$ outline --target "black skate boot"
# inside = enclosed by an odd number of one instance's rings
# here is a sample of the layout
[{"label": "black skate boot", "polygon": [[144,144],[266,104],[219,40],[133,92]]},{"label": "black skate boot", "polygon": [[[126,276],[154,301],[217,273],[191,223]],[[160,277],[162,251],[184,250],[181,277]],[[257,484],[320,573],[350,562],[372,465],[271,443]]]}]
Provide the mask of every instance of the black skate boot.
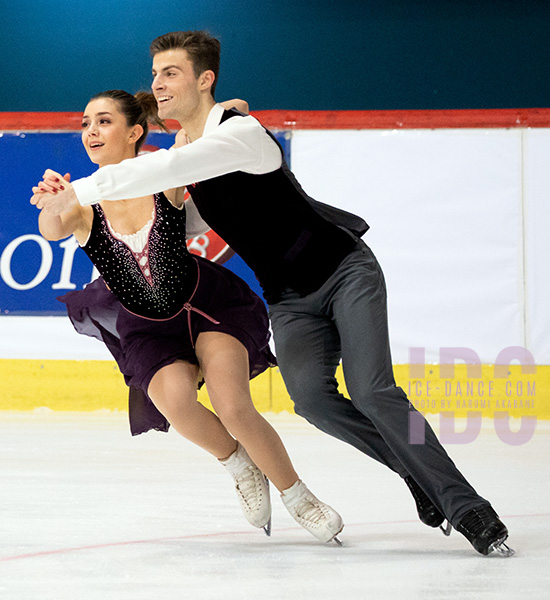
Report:
[{"label": "black skate boot", "polygon": [[462,518],[456,529],[465,536],[473,546],[475,550],[484,555],[489,555],[493,550],[504,556],[512,556],[515,552],[504,543],[508,536],[508,531],[505,525],[502,523],[494,509],[489,505],[482,505],[471,510]]},{"label": "black skate boot", "polygon": [[428,497],[422,489],[411,476],[407,476],[404,480],[410,490],[415,501],[419,518],[424,524],[435,528],[440,526],[444,522],[445,518]]}]

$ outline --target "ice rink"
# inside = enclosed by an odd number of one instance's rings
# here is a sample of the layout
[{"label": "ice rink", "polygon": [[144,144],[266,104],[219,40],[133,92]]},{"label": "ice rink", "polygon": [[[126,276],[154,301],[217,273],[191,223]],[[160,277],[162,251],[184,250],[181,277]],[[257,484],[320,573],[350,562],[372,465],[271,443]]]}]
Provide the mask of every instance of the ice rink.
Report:
[{"label": "ice rink", "polygon": [[479,492],[491,501],[511,531],[509,543],[516,551],[515,557],[480,556],[456,530],[449,538],[419,522],[410,492],[397,476],[357,451],[321,433],[296,416],[286,414],[268,416],[284,440],[299,473],[313,491],[340,511],[347,525],[340,536],[345,546],[323,545],[292,521],[273,489],[273,531],[271,539],[247,524],[242,515],[229,477],[213,458],[173,433],[152,432],[132,439],[124,413],[57,413],[41,410],[30,413],[0,413],[1,458],[0,595],[1,600],[208,600],[212,599],[289,600],[421,599],[550,598],[550,485],[547,468],[550,451],[550,425],[540,422],[534,436],[522,446],[509,446],[498,438],[490,421],[485,423],[481,434],[473,443],[447,446],[448,452]]}]

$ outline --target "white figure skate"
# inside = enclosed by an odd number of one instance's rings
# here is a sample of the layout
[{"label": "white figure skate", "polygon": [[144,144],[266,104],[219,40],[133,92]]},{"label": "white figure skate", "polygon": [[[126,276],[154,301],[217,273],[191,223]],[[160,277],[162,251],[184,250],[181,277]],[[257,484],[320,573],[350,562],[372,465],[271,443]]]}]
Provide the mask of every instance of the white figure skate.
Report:
[{"label": "white figure skate", "polygon": [[267,536],[271,535],[271,505],[268,480],[250,458],[242,445],[238,444],[237,450],[227,459],[219,462],[229,471],[234,480],[235,487],[243,513],[248,522],[255,527],[264,529]]},{"label": "white figure skate", "polygon": [[333,508],[319,500],[307,487],[300,479],[292,487],[284,491],[281,495],[282,501],[289,512],[294,519],[298,523],[318,539],[323,542],[327,543],[334,540],[338,545],[342,545],[341,541],[336,536],[342,531],[344,524],[342,518]]}]

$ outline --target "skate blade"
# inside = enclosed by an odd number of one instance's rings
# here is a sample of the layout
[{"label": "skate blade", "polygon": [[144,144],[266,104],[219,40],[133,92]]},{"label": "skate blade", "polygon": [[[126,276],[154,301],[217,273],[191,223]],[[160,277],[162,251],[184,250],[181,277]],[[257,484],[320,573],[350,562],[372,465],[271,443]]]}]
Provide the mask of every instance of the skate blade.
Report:
[{"label": "skate blade", "polygon": [[336,546],[343,547],[344,545],[343,543],[338,537],[343,530],[344,526],[343,524],[342,527],[335,534],[327,543],[335,542]]},{"label": "skate blade", "polygon": [[[266,535],[270,538],[271,534],[272,516],[267,523],[263,528]],[[264,477],[266,484],[268,492],[269,495],[270,493],[270,483],[268,478],[264,475]]]},{"label": "skate blade", "polygon": [[451,523],[448,520],[447,523],[445,527],[443,525],[439,526],[439,528],[443,533],[447,537],[451,535],[452,527]]},{"label": "skate blade", "polygon": [[490,551],[495,551],[499,556],[506,557],[510,557],[514,555],[515,551],[504,543],[504,540],[495,543],[491,547]]}]

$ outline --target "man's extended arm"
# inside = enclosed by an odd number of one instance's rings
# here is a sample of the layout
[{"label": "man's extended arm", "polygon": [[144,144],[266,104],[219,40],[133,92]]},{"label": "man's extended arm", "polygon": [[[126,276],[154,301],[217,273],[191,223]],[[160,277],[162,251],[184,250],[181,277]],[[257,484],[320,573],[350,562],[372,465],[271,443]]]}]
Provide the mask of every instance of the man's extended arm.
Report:
[{"label": "man's extended arm", "polygon": [[163,150],[126,160],[116,165],[105,166],[89,177],[74,181],[73,188],[81,205],[93,204],[103,200],[116,200],[137,197],[171,188],[187,185],[236,171],[242,171],[255,174],[267,173],[280,167],[282,158],[279,148],[269,137],[263,128],[252,116],[231,118],[220,125],[215,130],[192,143],[177,149]]}]

